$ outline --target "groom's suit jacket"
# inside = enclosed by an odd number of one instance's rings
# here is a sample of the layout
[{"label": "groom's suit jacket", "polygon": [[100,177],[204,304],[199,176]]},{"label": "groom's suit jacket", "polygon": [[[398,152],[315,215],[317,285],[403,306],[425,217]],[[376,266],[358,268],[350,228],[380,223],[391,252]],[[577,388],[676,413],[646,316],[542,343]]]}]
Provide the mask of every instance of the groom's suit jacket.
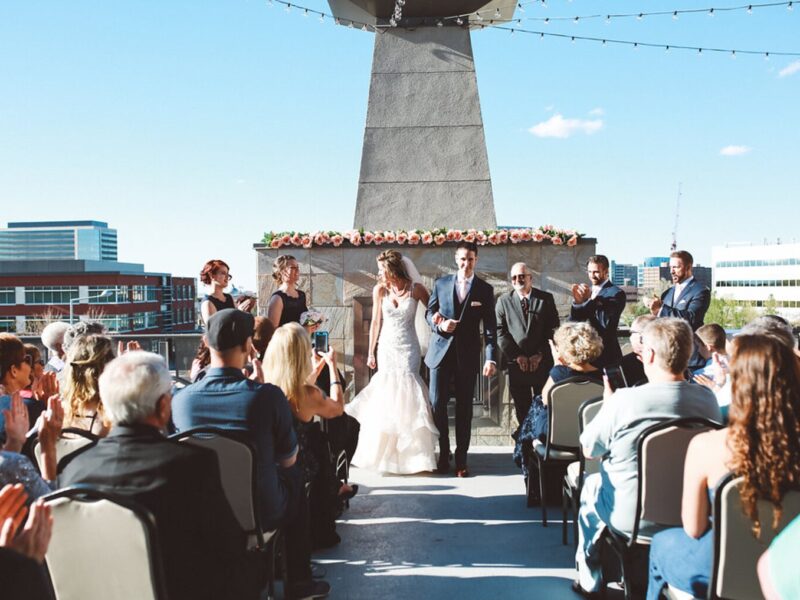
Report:
[{"label": "groom's suit jacket", "polygon": [[[457,353],[459,364],[465,372],[476,371],[480,368],[480,352],[481,346],[480,325],[482,321],[486,352],[486,360],[495,361],[496,331],[495,300],[492,286],[475,275],[464,303],[459,303],[456,290],[456,274],[439,278],[435,281],[426,312],[426,318],[433,331],[424,363],[431,369],[438,367],[447,354],[452,348]],[[456,319],[460,321],[454,333],[441,332],[433,323],[432,317],[438,311],[445,319]]]}]

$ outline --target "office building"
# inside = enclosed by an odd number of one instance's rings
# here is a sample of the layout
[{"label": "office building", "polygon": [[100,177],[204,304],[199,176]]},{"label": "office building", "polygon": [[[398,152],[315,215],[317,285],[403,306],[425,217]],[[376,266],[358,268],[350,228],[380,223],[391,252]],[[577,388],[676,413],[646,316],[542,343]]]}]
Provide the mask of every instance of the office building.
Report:
[{"label": "office building", "polygon": [[616,263],[615,261],[611,261],[610,268],[610,278],[613,284],[620,286],[629,286],[638,287],[638,265]]},{"label": "office building", "polygon": [[117,261],[117,230],[109,228],[107,223],[96,221],[44,221],[40,222],[9,222],[7,229],[0,229],[0,261],[61,260]]},{"label": "office building", "polygon": [[790,320],[800,319],[800,243],[783,244],[779,243],[765,244],[732,244],[712,247],[712,261],[714,266],[713,289],[719,297],[731,299],[739,303],[751,305],[762,309],[768,307],[774,308],[781,315]]}]

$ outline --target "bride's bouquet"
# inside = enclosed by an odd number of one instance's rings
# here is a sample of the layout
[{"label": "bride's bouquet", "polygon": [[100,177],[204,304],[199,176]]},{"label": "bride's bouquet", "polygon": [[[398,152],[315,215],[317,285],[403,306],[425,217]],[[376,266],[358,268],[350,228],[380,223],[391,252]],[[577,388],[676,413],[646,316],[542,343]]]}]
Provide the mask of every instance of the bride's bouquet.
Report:
[{"label": "bride's bouquet", "polygon": [[301,325],[305,327],[317,325],[321,325],[327,318],[324,314],[318,311],[312,310],[314,309],[309,309],[301,314],[299,321]]}]

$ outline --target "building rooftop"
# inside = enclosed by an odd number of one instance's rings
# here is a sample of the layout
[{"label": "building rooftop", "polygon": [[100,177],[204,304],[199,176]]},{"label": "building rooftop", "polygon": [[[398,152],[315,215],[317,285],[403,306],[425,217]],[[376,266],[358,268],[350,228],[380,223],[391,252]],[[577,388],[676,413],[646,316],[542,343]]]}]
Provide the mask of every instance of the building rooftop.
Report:
[{"label": "building rooftop", "polygon": [[161,276],[170,274],[164,273],[155,273],[145,272],[143,264],[93,260],[11,260],[9,261],[0,261],[0,275],[17,275],[93,273],[115,273],[145,275],[154,275]]},{"label": "building rooftop", "polygon": [[8,222],[8,229],[38,228],[57,227],[95,227],[108,228],[108,223],[99,221],[89,220],[80,220],[76,221],[47,221],[25,222]]}]

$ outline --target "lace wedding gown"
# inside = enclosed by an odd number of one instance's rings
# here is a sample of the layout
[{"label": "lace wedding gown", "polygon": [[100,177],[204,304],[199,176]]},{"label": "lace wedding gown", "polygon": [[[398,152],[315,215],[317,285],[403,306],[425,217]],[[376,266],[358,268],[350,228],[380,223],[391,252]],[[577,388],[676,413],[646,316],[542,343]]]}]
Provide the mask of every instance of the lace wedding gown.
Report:
[{"label": "lace wedding gown", "polygon": [[419,375],[420,359],[420,348],[414,325],[418,301],[409,296],[401,299],[397,307],[388,297],[382,300],[382,324],[378,342],[377,371],[369,383],[345,409],[361,423],[358,446],[352,461],[356,466],[387,473],[408,474],[436,470],[435,450],[439,433],[434,424],[426,386]]}]

